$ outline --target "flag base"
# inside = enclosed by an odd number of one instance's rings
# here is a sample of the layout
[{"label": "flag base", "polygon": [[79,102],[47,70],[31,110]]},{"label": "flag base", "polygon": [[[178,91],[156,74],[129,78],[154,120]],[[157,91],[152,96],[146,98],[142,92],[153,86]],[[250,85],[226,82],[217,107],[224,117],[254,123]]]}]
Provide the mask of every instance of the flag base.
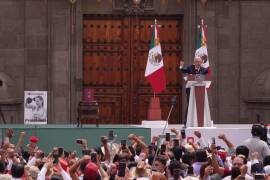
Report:
[{"label": "flag base", "polygon": [[161,120],[161,114],[160,101],[158,97],[152,97],[150,100],[150,104],[149,106],[147,119],[150,120]]}]

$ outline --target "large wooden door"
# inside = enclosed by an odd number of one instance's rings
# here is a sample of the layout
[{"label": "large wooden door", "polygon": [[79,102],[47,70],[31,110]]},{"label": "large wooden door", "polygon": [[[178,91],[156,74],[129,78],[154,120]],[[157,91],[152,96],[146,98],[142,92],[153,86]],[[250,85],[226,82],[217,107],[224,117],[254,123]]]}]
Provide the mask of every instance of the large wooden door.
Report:
[{"label": "large wooden door", "polygon": [[[153,95],[152,89],[144,76],[152,30],[151,25],[154,21],[154,17],[145,17],[101,16],[85,15],[83,22],[84,27],[83,36],[83,86],[89,86],[94,88],[95,98],[99,103],[100,109],[100,123],[107,124],[136,124],[147,118],[147,111],[150,99]],[[165,92],[159,95],[161,101],[162,113],[162,118],[166,119],[171,105],[170,101],[173,95],[177,97],[177,103],[173,111],[170,119],[170,123],[181,123],[181,84],[180,75],[176,72],[176,68],[180,59],[182,59],[182,16],[163,16],[158,18],[160,26],[159,33],[166,72],[167,88]]]}]

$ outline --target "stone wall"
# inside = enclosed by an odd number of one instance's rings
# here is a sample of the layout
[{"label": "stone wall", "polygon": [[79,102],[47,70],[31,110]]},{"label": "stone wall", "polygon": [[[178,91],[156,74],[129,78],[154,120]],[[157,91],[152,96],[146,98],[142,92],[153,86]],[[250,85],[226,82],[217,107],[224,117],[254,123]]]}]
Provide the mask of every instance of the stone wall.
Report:
[{"label": "stone wall", "polygon": [[1,80],[7,84],[5,89],[3,85],[1,94],[5,94],[5,96],[1,96],[1,109],[6,112],[4,113],[6,121],[12,123],[16,122],[20,122],[19,120],[22,116],[22,110],[20,112],[20,116],[17,116],[17,113],[4,104],[8,103],[15,104],[17,100],[18,109],[22,109],[22,102],[23,93],[25,85],[25,59],[26,55],[25,44],[25,5],[24,1],[16,1],[4,0],[0,2],[0,55],[0,64]]},{"label": "stone wall", "polygon": [[[208,40],[210,58],[210,62],[214,64],[213,70],[215,78],[214,83],[214,89],[215,95],[212,104],[215,104],[217,111],[211,111],[215,113],[215,121],[219,123],[251,123],[256,121],[256,114],[261,114],[262,120],[268,120],[270,113],[263,112],[264,106],[261,106],[261,111],[253,108],[248,108],[248,103],[244,100],[250,96],[258,96],[255,94],[250,94],[249,92],[257,77],[259,76],[270,68],[269,57],[270,47],[268,34],[270,27],[269,19],[270,13],[268,10],[270,6],[270,1],[248,1],[244,0],[238,1],[218,1],[210,0],[207,5],[206,12],[204,15],[209,27],[208,36]],[[202,7],[197,6],[198,14],[202,11]],[[267,99],[270,95],[266,95],[259,98]]]},{"label": "stone wall", "polygon": [[51,1],[49,0],[2,0],[0,3],[0,10],[1,14],[0,21],[0,54],[0,71],[11,78],[16,87],[8,97],[1,97],[0,104],[5,102],[17,104],[20,102],[20,115],[16,117],[16,112],[4,112],[7,123],[23,123],[23,102],[24,90],[43,90],[48,91],[48,108],[49,123],[65,123],[70,121],[70,111],[69,107],[70,101],[70,77],[69,70],[70,66],[69,57],[69,21],[70,5],[68,1],[64,0]]},{"label": "stone wall", "polygon": [[[270,14],[269,10],[270,6],[270,1],[247,1],[245,2],[241,2],[241,19],[240,26],[241,24],[240,36],[241,34],[240,41],[241,45],[240,54],[240,65],[241,79],[240,86],[241,90],[240,99],[240,119],[244,122],[248,121],[249,122],[256,120],[256,114],[260,114],[262,119],[264,121],[269,123],[270,111],[269,107],[269,99],[270,95],[269,88],[269,78],[264,79],[261,83],[265,85],[261,87],[253,87],[256,83],[257,78],[259,78],[262,74],[266,74],[267,77],[269,73],[270,67],[269,58],[270,60],[270,37],[268,36],[270,29],[270,20],[269,22]],[[248,105],[244,100],[249,97],[261,97],[265,102],[268,102],[268,104],[265,104],[258,109],[251,109],[246,106]],[[250,93],[252,88],[256,88],[259,90],[255,93]],[[262,95],[258,93],[261,91],[269,92]]]}]

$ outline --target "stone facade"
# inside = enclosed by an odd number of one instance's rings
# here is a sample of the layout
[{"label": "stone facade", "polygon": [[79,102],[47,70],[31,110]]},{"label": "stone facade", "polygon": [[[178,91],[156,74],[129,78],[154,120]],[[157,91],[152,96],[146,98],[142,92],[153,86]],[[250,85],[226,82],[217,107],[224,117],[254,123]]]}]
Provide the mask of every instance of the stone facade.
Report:
[{"label": "stone facade", "polygon": [[[81,95],[82,87],[82,14],[114,14],[113,5],[114,0],[78,0],[73,5],[67,0],[0,0],[0,7],[0,81],[4,82],[0,89],[0,103],[7,123],[23,123],[23,100],[24,90],[48,90],[48,123],[75,123],[77,105]],[[268,35],[270,28],[270,0],[208,0],[206,4],[202,4],[201,0],[154,0],[154,14],[184,14],[184,38],[183,42],[184,58],[187,64],[192,63],[196,40],[195,36],[200,17],[204,17],[208,29],[207,34],[210,62],[213,79],[213,85],[209,92],[212,118],[215,123],[247,123],[254,122],[257,112],[265,121],[270,117],[269,98],[269,93],[261,93],[254,90],[254,85],[265,84],[261,88],[269,89],[268,74],[270,67],[268,60],[270,56],[270,39]],[[183,93],[183,108],[186,99]]]}]

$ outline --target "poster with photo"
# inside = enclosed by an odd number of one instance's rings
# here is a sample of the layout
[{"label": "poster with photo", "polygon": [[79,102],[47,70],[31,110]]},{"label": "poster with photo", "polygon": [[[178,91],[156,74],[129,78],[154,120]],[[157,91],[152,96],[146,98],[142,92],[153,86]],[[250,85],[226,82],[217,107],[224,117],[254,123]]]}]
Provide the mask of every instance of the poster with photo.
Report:
[{"label": "poster with photo", "polygon": [[47,124],[47,91],[25,91],[24,94],[24,124]]}]

